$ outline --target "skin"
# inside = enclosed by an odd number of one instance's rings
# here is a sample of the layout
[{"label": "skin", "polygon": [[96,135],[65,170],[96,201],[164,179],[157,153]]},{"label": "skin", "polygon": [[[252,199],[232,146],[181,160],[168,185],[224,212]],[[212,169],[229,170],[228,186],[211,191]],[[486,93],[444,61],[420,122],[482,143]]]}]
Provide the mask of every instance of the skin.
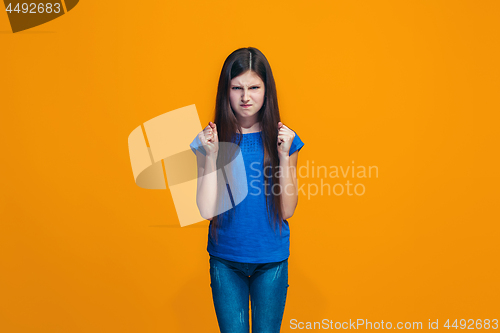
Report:
[{"label": "skin", "polygon": [[296,207],[298,202],[298,186],[296,172],[297,169],[298,151],[289,156],[289,152],[295,133],[281,122],[278,122],[278,127],[279,129],[277,146],[280,164],[279,181],[282,201],[283,219],[285,220],[293,216]]},{"label": "skin", "polygon": [[[254,71],[248,71],[232,79],[230,89],[229,102],[242,129],[242,133],[251,133],[261,131],[260,124],[257,120],[257,115],[264,102],[265,94],[265,84]],[[215,209],[211,208],[216,206],[215,198],[217,197],[217,181],[216,164],[218,152],[218,138],[216,123],[210,122],[198,135],[207,153],[206,157],[197,151],[198,163],[198,175],[204,175],[198,179],[197,203],[203,218],[210,220],[215,214]],[[278,127],[277,147],[280,164],[279,179],[279,191],[282,197],[282,209],[284,214],[283,219],[285,220],[293,216],[298,200],[298,187],[296,174],[298,155],[298,150],[289,157],[289,152],[295,133],[280,121]],[[250,108],[243,108],[241,104],[251,104]],[[278,194],[278,190],[274,188],[274,193]]]},{"label": "skin", "polygon": [[[257,121],[257,116],[259,111],[264,103],[265,93],[265,85],[261,78],[254,71],[247,71],[231,80],[229,97],[231,107],[242,129],[243,133],[260,132],[260,125]],[[250,108],[243,108],[241,104],[250,104]]]}]

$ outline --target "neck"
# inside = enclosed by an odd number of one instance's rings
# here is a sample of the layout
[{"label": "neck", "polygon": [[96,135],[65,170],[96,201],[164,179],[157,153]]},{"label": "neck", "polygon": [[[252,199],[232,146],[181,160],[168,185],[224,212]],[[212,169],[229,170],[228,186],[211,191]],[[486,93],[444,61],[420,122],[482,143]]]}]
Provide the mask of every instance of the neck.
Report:
[{"label": "neck", "polygon": [[260,126],[260,122],[255,121],[257,120],[252,120],[248,119],[245,121],[240,121],[239,119],[239,123],[240,125],[242,130],[242,134],[249,133],[258,132],[261,130]]}]

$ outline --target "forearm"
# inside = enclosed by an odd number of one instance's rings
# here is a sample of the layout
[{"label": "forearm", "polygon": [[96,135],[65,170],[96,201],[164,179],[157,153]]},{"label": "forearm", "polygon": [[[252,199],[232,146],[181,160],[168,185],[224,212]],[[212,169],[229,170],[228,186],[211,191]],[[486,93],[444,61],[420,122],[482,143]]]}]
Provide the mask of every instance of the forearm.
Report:
[{"label": "forearm", "polygon": [[290,160],[289,156],[280,157],[280,165],[279,180],[281,196],[283,215],[284,213],[283,219],[289,219],[293,214],[297,205],[298,200],[297,181],[295,176],[296,172],[293,166],[290,165]]},{"label": "forearm", "polygon": [[198,180],[202,182],[201,183],[198,189],[197,194],[197,204],[201,214],[203,218],[210,220],[216,215],[216,211],[217,207],[216,203],[217,199],[217,187],[216,156],[208,156],[205,158],[204,175]]}]

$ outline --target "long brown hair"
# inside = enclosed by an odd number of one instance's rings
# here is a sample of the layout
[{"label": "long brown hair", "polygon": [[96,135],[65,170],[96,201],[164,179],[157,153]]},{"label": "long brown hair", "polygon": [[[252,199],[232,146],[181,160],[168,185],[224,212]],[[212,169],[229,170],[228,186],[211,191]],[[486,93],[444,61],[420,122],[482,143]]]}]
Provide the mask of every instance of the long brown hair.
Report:
[{"label": "long brown hair", "polygon": [[[235,142],[239,147],[242,137],[242,130],[231,107],[229,98],[230,90],[230,83],[232,79],[250,70],[256,73],[265,84],[265,96],[263,105],[258,114],[258,120],[261,125],[261,135],[264,148],[264,170],[272,170],[264,175],[265,189],[272,189],[263,192],[266,198],[267,214],[272,216],[270,220],[274,230],[274,225],[279,224],[280,234],[281,235],[283,213],[281,206],[281,188],[278,194],[274,193],[272,185],[279,184],[279,180],[276,176],[279,166],[279,160],[277,148],[278,124],[281,120],[278,105],[277,94],[275,82],[269,62],[261,51],[252,47],[236,49],[226,58],[219,78],[215,109],[215,118],[214,122],[217,126],[219,142]],[[220,151],[217,158],[217,170],[232,160],[235,152]],[[223,213],[213,217],[211,224],[211,230],[217,242],[217,229],[222,226],[222,222],[226,220]],[[222,184],[218,189],[218,196],[228,190],[222,186],[228,186],[219,180],[217,184]],[[234,212],[234,207],[226,212],[230,222]]]}]

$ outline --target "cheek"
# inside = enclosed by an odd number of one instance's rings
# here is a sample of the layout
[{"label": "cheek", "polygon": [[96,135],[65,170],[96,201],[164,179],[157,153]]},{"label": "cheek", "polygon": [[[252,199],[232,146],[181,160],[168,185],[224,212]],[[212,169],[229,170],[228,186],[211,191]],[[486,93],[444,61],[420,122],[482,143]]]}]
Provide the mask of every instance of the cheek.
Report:
[{"label": "cheek", "polygon": [[256,100],[260,101],[259,102],[259,104],[263,104],[264,100],[265,94],[263,91],[262,93],[260,93],[256,96]]},{"label": "cheek", "polygon": [[232,91],[229,96],[231,106],[234,108],[238,101],[238,98]]}]

